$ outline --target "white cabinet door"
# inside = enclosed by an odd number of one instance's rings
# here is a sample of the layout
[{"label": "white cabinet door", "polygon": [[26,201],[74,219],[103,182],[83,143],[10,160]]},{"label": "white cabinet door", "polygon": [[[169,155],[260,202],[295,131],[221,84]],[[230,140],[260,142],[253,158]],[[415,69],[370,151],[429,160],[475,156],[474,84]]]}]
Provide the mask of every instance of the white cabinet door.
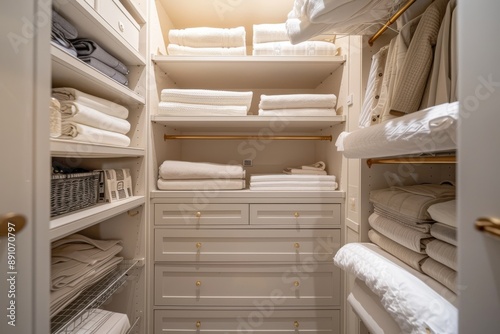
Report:
[{"label": "white cabinet door", "polygon": [[0,238],[0,334],[49,333],[49,316],[48,312],[50,275],[48,227],[49,215],[49,181],[48,108],[40,108],[49,104],[50,72],[49,39],[51,17],[50,1],[25,0],[3,4],[0,13],[0,108],[0,217],[5,218],[10,212],[26,217],[26,226],[20,231],[12,225],[13,219],[3,219],[4,229],[11,234]]},{"label": "white cabinet door", "polygon": [[500,326],[500,239],[476,231],[473,224],[478,217],[493,217],[500,218],[500,176],[499,172],[500,160],[500,47],[498,42],[500,2],[486,0],[458,2],[459,85],[459,95],[461,103],[461,112],[459,138],[458,192],[459,237],[459,333],[498,333]]}]

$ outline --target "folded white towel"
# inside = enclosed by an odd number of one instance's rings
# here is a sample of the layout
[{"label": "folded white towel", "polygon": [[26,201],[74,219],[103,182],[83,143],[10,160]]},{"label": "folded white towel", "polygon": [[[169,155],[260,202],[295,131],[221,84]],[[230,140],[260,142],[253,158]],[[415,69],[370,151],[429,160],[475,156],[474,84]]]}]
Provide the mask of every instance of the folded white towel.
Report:
[{"label": "folded white towel", "polygon": [[259,108],[264,110],[281,109],[317,108],[335,108],[337,97],[333,94],[297,94],[275,95],[266,95],[262,94],[260,99]]},{"label": "folded white towel", "polygon": [[159,177],[157,184],[159,190],[198,190],[203,191],[226,190],[240,190],[245,188],[245,179],[209,179],[187,180],[165,180]]},{"label": "folded white towel", "polygon": [[171,160],[166,160],[159,166],[159,176],[165,180],[181,180],[204,179],[245,179],[245,172],[241,165],[233,165],[198,162],[191,162]]},{"label": "folded white towel", "polygon": [[244,26],[232,28],[195,27],[183,29],[171,29],[168,34],[169,40],[170,43],[184,46],[201,48],[212,47],[244,47],[246,44],[245,40],[246,32]]},{"label": "folded white towel", "polygon": [[293,45],[288,41],[280,41],[276,42],[270,42],[257,44],[253,44],[252,56],[283,55],[308,56],[335,56],[338,50],[334,43],[322,41],[307,41]]},{"label": "folded white towel", "polygon": [[257,182],[250,182],[250,186],[254,188],[262,188],[277,187],[288,188],[286,189],[293,188],[321,188],[319,187],[336,189],[338,185],[336,182],[326,181],[283,181],[279,181]]},{"label": "folded white towel", "polygon": [[206,48],[196,47],[181,46],[176,44],[169,44],[167,47],[167,51],[169,55],[176,56],[246,56],[246,47],[231,47],[227,48],[219,47]]},{"label": "folded white towel", "polygon": [[236,106],[245,106],[248,112],[252,101],[253,93],[252,91],[228,91],[218,90],[196,89],[163,89],[161,92],[161,102],[172,102],[194,104],[212,105],[219,106],[223,105]]},{"label": "folded white towel", "polygon": [[106,130],[123,134],[127,134],[130,130],[131,126],[128,121],[117,117],[111,116],[79,103],[80,102],[68,101],[61,101],[61,116],[63,121],[69,122],[73,122],[90,126],[99,129]]},{"label": "folded white towel", "polygon": [[250,183],[255,184],[261,182],[269,182],[282,181],[287,182],[292,181],[318,181],[335,182],[336,180],[335,175],[300,175],[278,174],[270,174],[266,175],[250,175]]},{"label": "folded white towel", "polygon": [[63,87],[59,88],[52,88],[52,96],[60,101],[73,101],[111,116],[117,117],[123,119],[127,119],[129,112],[127,108],[123,106],[105,99],[94,96],[69,87]]},{"label": "folded white towel", "polygon": [[211,105],[193,104],[170,102],[160,102],[158,108],[158,115],[175,116],[247,116],[247,110],[246,106]]},{"label": "folded white towel", "polygon": [[74,140],[76,141],[90,143],[94,144],[111,145],[124,147],[128,147],[130,144],[130,138],[125,135],[105,130],[95,128],[85,125],[73,122],[63,122],[62,127],[62,135]]},{"label": "folded white towel", "polygon": [[290,116],[288,117],[301,116],[311,116],[321,117],[336,116],[336,110],[329,108],[298,108],[296,109],[277,109],[267,110],[259,109],[258,113],[260,117],[261,116],[272,116],[285,117]]},{"label": "folded white towel", "polygon": [[275,187],[260,187],[257,185],[250,185],[250,190],[255,191],[283,191],[287,192],[292,191],[335,191],[337,187],[326,186],[326,187],[319,186],[313,187],[299,187],[297,186],[292,188],[290,187],[277,186]]},{"label": "folded white towel", "polygon": [[[253,44],[267,43],[270,42],[289,41],[289,39],[285,23],[277,23],[275,24],[259,24],[253,25]],[[330,35],[318,35],[311,39],[312,40],[321,41],[319,40],[328,41],[333,41],[336,36]]]}]

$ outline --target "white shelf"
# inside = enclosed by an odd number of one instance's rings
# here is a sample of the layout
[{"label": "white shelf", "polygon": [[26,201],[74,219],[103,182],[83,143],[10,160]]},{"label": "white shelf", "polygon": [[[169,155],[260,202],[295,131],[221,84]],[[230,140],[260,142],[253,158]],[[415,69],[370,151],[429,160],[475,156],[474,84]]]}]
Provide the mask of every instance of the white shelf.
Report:
[{"label": "white shelf", "polygon": [[267,89],[314,89],[324,81],[328,76],[339,68],[345,61],[344,56],[220,56],[208,57],[173,56],[153,55],[152,59],[156,65],[170,77],[180,88],[195,87],[202,89],[252,89],[256,88]]},{"label": "white shelf", "polygon": [[51,157],[68,157],[91,158],[109,158],[132,157],[140,157],[145,155],[145,150],[140,148],[123,147],[119,147],[86,143],[71,140],[57,139],[52,138],[50,141]]},{"label": "white shelf", "polygon": [[[256,200],[261,202],[266,201],[269,199],[276,199],[288,201],[295,198],[296,199],[305,200],[308,198],[345,198],[345,192],[340,190],[334,191],[256,191],[245,189],[243,190],[222,190],[218,191],[215,197],[213,192],[210,192],[211,199],[216,198],[227,198],[236,201],[243,201],[247,204],[249,199],[255,198]],[[164,199],[169,198],[174,199],[178,198],[189,199],[199,199],[200,195],[204,191],[169,191],[153,190],[150,194],[151,199]]]},{"label": "white shelf", "polygon": [[163,124],[175,130],[188,131],[201,131],[208,132],[231,131],[254,131],[266,128],[276,133],[288,131],[305,132],[315,132],[335,125],[344,122],[346,118],[344,115],[327,117],[284,117],[262,116],[250,115],[246,116],[208,117],[177,117],[154,115],[152,121]]},{"label": "white shelf", "polygon": [[126,65],[140,65],[144,66],[146,63],[145,58],[136,50],[101,17],[85,0],[53,0],[54,9],[78,29],[78,37],[85,37],[93,40],[102,47],[109,53],[121,61]]},{"label": "white shelf", "polygon": [[104,98],[119,104],[136,104],[145,105],[145,97],[141,96],[132,90],[107,76],[97,70],[79,59],[68,54],[52,44],[51,48],[52,64],[52,87],[70,87],[75,88],[89,94]]},{"label": "white shelf", "polygon": [[80,210],[67,214],[55,217],[50,222],[50,237],[51,241],[58,239],[99,223],[110,218],[134,208],[143,205],[145,202],[145,196],[134,196],[134,197],[116,202],[99,204],[90,208]]}]

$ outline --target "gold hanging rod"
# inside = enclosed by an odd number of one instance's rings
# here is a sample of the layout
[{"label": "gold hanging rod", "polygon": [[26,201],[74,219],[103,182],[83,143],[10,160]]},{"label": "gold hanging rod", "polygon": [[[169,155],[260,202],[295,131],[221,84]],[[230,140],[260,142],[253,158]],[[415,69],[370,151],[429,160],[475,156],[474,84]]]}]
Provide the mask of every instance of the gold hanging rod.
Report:
[{"label": "gold hanging rod", "polygon": [[425,163],[430,164],[445,164],[456,163],[456,156],[430,156],[428,157],[411,157],[389,158],[378,158],[368,159],[367,162],[368,167],[370,167],[374,164],[397,164],[412,163],[421,164]]},{"label": "gold hanging rod", "polygon": [[369,45],[372,46],[375,40],[386,31],[389,26],[392,25],[406,10],[417,0],[409,0],[394,14],[392,16],[368,41]]},{"label": "gold hanging rod", "polygon": [[197,140],[201,139],[212,140],[268,140],[315,140],[332,141],[332,136],[270,136],[248,135],[164,135],[164,140],[180,139],[183,140]]}]

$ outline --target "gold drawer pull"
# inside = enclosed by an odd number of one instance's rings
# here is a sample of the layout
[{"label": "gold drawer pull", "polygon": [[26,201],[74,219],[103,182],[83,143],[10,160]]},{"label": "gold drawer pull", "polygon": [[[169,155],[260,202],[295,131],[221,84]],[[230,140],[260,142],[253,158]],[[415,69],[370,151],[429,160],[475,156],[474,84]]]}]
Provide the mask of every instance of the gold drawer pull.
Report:
[{"label": "gold drawer pull", "polygon": [[294,215],[295,218],[298,218],[300,216],[299,212],[295,212]]},{"label": "gold drawer pull", "polygon": [[476,229],[480,231],[484,232],[500,237],[500,219],[492,217],[481,217],[476,220],[475,225]]},{"label": "gold drawer pull", "polygon": [[19,232],[26,226],[27,220],[25,216],[21,214],[11,212],[0,216],[0,236],[5,236],[14,235]]},{"label": "gold drawer pull", "polygon": [[294,281],[294,286],[297,287],[301,284],[300,283],[299,281]]},{"label": "gold drawer pull", "polygon": [[195,216],[198,218],[202,217],[201,216],[201,211],[200,213],[199,211],[195,213]]},{"label": "gold drawer pull", "polygon": [[294,327],[297,328],[298,328],[300,324],[299,323],[298,321],[294,321]]},{"label": "gold drawer pull", "polygon": [[199,328],[201,327],[201,321],[197,321],[196,323],[196,327]]},{"label": "gold drawer pull", "polygon": [[294,248],[299,249],[300,248],[300,244],[296,242],[295,244],[294,242]]},{"label": "gold drawer pull", "polygon": [[195,283],[197,287],[201,286],[201,281],[196,281],[196,283]]},{"label": "gold drawer pull", "polygon": [[202,247],[202,243],[201,242],[197,242],[196,244],[196,248],[199,249]]}]

